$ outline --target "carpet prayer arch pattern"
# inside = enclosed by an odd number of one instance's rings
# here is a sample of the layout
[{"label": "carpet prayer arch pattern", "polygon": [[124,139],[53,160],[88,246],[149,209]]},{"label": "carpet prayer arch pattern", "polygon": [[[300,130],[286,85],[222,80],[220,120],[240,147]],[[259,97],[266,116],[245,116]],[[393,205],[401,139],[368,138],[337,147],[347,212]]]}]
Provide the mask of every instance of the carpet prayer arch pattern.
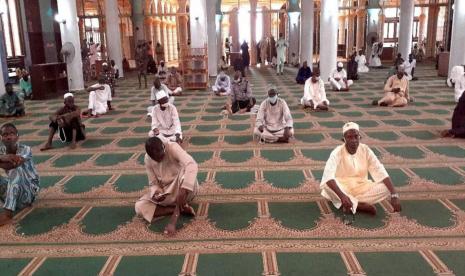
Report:
[{"label": "carpet prayer arch pattern", "polygon": [[[168,238],[162,234],[169,218],[163,218],[149,225],[135,215],[134,204],[147,188],[147,179],[143,165],[145,140],[150,127],[146,109],[149,104],[149,90],[138,89],[137,78],[128,78],[119,82],[112,104],[115,110],[98,118],[84,119],[88,138],[74,150],[70,150],[55,138],[53,151],[39,152],[40,147],[47,137],[48,116],[62,105],[62,99],[27,102],[27,116],[11,121],[20,129],[20,141],[32,147],[34,159],[41,178],[41,192],[33,206],[15,214],[14,223],[0,228],[0,275],[207,275],[465,275],[465,145],[462,139],[439,138],[438,131],[450,127],[450,119],[455,103],[452,89],[446,87],[433,69],[420,66],[416,73],[420,81],[410,82],[410,94],[416,101],[402,108],[371,106],[372,100],[381,98],[387,70],[372,70],[354,83],[349,92],[334,92],[327,89],[327,96],[331,104],[329,112],[307,112],[299,106],[304,87],[294,83],[295,70],[286,68],[284,76],[276,76],[273,69],[255,69],[250,72],[249,79],[258,103],[265,98],[268,84],[275,84],[281,97],[287,101],[294,120],[295,138],[290,143],[276,145],[260,144],[252,138],[255,115],[236,115],[225,117],[219,114],[226,98],[216,96],[210,91],[188,91],[174,100],[182,125],[184,140],[183,146],[199,164],[200,191],[193,204],[197,214],[195,218],[182,217],[178,222],[176,235]],[[399,194],[403,208],[401,213],[394,213],[388,200],[376,205],[378,213],[374,218],[357,213],[351,226],[343,224],[341,212],[320,196],[319,185],[325,163],[332,149],[341,144],[341,126],[350,120],[360,124],[362,142],[370,146],[388,171]],[[83,109],[87,104],[86,93],[76,93],[76,103]]]}]

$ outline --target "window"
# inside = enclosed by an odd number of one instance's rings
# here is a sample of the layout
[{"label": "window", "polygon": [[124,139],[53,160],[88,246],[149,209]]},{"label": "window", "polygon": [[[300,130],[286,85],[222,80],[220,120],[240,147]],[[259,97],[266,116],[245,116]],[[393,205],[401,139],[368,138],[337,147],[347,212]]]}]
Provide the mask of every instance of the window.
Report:
[{"label": "window", "polygon": [[7,57],[14,57],[22,55],[22,46],[18,21],[16,1],[14,0],[0,0],[0,15],[1,19],[0,21],[3,32],[3,40],[5,44]]}]

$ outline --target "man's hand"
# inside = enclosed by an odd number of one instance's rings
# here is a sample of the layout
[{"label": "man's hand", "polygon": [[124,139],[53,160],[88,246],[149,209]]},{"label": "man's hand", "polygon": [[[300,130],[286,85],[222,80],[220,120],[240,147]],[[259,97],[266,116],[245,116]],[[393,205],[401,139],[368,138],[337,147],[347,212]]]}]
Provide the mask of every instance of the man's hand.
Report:
[{"label": "man's hand", "polygon": [[390,202],[394,210],[394,212],[400,212],[402,208],[401,209],[400,200],[397,198],[391,198],[391,201]]},{"label": "man's hand", "polygon": [[341,197],[341,201],[344,212],[345,211],[351,210],[351,209],[353,206],[353,204],[348,196],[344,195]]},{"label": "man's hand", "polygon": [[157,192],[153,195],[152,199],[156,202],[161,202],[165,200],[166,199],[166,195],[161,195],[161,193]]},{"label": "man's hand", "polygon": [[21,165],[25,162],[25,159],[23,157],[13,154],[8,154],[0,157],[0,159],[2,162],[6,162],[11,164],[12,166],[17,167]]},{"label": "man's hand", "polygon": [[180,144],[183,142],[181,138],[180,139],[180,134],[178,133],[175,134],[176,140],[176,141],[179,145]]},{"label": "man's hand", "polygon": [[157,128],[155,128],[152,130],[155,136],[159,135],[159,129]]},{"label": "man's hand", "polygon": [[291,130],[290,132],[291,128],[290,127],[286,127],[284,128],[284,132],[283,136],[285,139],[289,139],[291,136]]},{"label": "man's hand", "polygon": [[262,125],[258,127],[259,132],[262,133],[263,133],[264,129],[264,126]]},{"label": "man's hand", "polygon": [[401,92],[400,91],[400,88],[394,88],[393,87],[392,92],[397,93]]}]

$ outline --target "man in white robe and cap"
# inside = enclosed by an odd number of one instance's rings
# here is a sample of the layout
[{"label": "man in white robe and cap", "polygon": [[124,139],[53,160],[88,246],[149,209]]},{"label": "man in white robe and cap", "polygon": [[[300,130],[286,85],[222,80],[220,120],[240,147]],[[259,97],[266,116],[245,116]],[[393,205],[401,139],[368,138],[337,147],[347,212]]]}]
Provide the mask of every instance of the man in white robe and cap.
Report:
[{"label": "man in white robe and cap", "polygon": [[168,94],[162,90],[157,92],[156,98],[159,104],[153,107],[151,118],[152,116],[151,130],[149,133],[149,137],[161,136],[171,141],[175,142],[182,143],[182,134],[181,125],[176,107],[169,102]]},{"label": "man in white robe and cap", "polygon": [[332,72],[329,78],[329,81],[333,90],[340,91],[349,91],[349,87],[353,84],[353,81],[347,79],[347,73],[343,67],[343,63],[342,62],[338,62],[337,64],[337,68]]},{"label": "man in white robe and cap", "polygon": [[260,139],[260,142],[275,143],[273,142],[285,143],[289,142],[289,139],[294,135],[293,124],[293,120],[288,106],[285,100],[278,98],[278,94],[275,88],[271,88],[268,92],[268,98],[261,103],[259,110],[257,114],[256,123],[254,131],[254,135]]},{"label": "man in white robe and cap", "polygon": [[358,73],[365,73],[369,72],[369,69],[367,65],[366,64],[367,62],[366,57],[363,52],[363,50],[359,50],[358,53],[358,54],[355,58],[356,63],[357,61],[358,67],[357,69]]},{"label": "man in white robe and cap", "polygon": [[304,95],[301,99],[301,104],[305,107],[309,107],[316,110],[328,110],[329,101],[326,97],[325,87],[324,86],[324,81],[320,77],[320,69],[317,67],[313,68],[313,73],[312,77],[306,80],[304,87]]},{"label": "man in white robe and cap", "polygon": [[450,87],[454,87],[454,96],[455,102],[459,102],[460,97],[461,97],[465,90],[465,65],[457,65],[459,66],[454,66],[451,71],[450,78],[447,79],[447,85]]},{"label": "man in white robe and cap", "polygon": [[223,70],[221,70],[218,75],[216,79],[215,83],[212,87],[212,89],[215,95],[220,96],[226,96],[230,95],[231,91],[231,83],[230,78],[228,75],[227,76]]},{"label": "man in white robe and cap", "polygon": [[163,84],[158,76],[155,76],[152,88],[151,89],[150,102],[151,100],[152,105],[147,108],[148,114],[147,112],[147,116],[151,116],[152,112],[154,106],[158,104],[158,102],[156,98],[156,94],[160,91],[164,91],[168,96],[169,94],[169,103],[174,104],[175,97],[170,95],[172,95],[172,91],[164,84]]},{"label": "man in white robe and cap", "polygon": [[284,38],[282,33],[280,33],[278,41],[276,41],[277,57],[277,75],[283,74],[284,64],[286,60],[285,53],[286,55],[286,48],[290,46],[289,45],[287,41]]},{"label": "man in white robe and cap", "polygon": [[[325,167],[320,186],[322,196],[332,202],[338,210],[342,205],[344,213],[351,213],[355,214],[358,211],[376,215],[376,209],[373,205],[385,199],[390,199],[390,202],[395,212],[399,212],[401,209],[399,198],[388,174],[384,167],[370,148],[367,145],[359,143],[361,138],[358,124],[350,122],[343,125],[343,138],[344,144],[337,146],[330,155]],[[370,174],[373,180],[368,179],[368,174]]]}]

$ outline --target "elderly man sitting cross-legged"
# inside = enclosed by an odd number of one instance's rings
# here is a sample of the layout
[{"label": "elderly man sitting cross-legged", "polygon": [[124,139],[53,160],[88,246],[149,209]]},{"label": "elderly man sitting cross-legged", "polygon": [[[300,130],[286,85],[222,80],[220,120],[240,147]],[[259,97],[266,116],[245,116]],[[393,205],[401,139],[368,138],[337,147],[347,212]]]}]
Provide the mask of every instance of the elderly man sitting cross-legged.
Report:
[{"label": "elderly man sitting cross-legged", "polygon": [[[326,164],[320,186],[322,196],[331,201],[336,208],[343,207],[343,212],[348,213],[352,212],[354,214],[358,211],[376,215],[376,209],[373,205],[389,197],[395,212],[399,212],[401,208],[398,195],[387,172],[371,149],[366,145],[360,143],[360,138],[359,127],[356,123],[350,122],[343,125],[343,136],[344,144],[337,147],[333,150]],[[367,177],[369,172],[374,181]]]},{"label": "elderly man sitting cross-legged", "polygon": [[314,68],[312,77],[306,80],[304,88],[304,95],[301,99],[301,104],[305,107],[309,107],[316,110],[328,111],[329,101],[326,97],[325,87],[324,86],[324,81],[320,77],[320,68]]},{"label": "elderly man sitting cross-legged", "polygon": [[294,133],[293,128],[293,120],[288,106],[285,100],[278,98],[278,94],[275,88],[271,88],[268,92],[268,98],[264,100],[261,104],[257,115],[255,128],[254,131],[254,135],[260,139],[260,142],[275,143],[273,142],[287,143]]},{"label": "elderly man sitting cross-legged", "polygon": [[162,136],[174,142],[182,143],[182,136],[181,125],[176,107],[169,102],[168,94],[165,91],[161,90],[156,93],[156,98],[159,104],[153,107],[151,118],[152,117],[151,131],[149,133],[149,137],[158,136]]},{"label": "elderly man sitting cross-legged", "polygon": [[146,153],[144,161],[150,187],[148,192],[139,199],[135,204],[135,212],[140,216],[150,223],[154,218],[171,215],[169,223],[166,227],[164,233],[170,235],[174,234],[176,230],[176,224],[180,215],[195,216],[195,211],[189,204],[197,193],[198,189],[198,183],[197,179],[198,165],[190,155],[177,143],[171,142],[163,138],[155,137],[151,137],[146,141],[145,146]]},{"label": "elderly man sitting cross-legged", "polygon": [[402,65],[398,66],[396,75],[391,76],[387,81],[384,88],[384,92],[385,94],[383,98],[379,100],[375,100],[371,103],[374,105],[396,107],[402,107],[407,105],[409,101],[409,82],[408,78],[404,73],[404,67]]}]

